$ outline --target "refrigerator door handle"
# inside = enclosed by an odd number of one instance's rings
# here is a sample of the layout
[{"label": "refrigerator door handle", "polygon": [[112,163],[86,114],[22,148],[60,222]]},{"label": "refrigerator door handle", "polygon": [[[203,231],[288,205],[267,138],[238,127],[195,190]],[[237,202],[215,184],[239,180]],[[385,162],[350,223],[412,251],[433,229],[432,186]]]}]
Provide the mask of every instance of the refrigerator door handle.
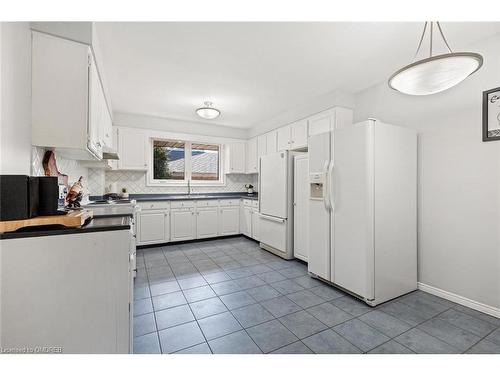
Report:
[{"label": "refrigerator door handle", "polygon": [[328,190],[327,194],[329,195],[329,201],[330,207],[333,211],[335,208],[334,187],[334,165],[333,161],[331,161],[328,170]]},{"label": "refrigerator door handle", "polygon": [[263,214],[262,214],[259,216],[263,219],[280,223],[284,223],[285,221],[285,219],[276,217],[270,216]]},{"label": "refrigerator door handle", "polygon": [[329,193],[329,172],[328,174],[330,161],[325,161],[324,166],[324,182],[323,191],[324,201],[325,207],[327,211],[330,211],[331,207],[331,205]]}]

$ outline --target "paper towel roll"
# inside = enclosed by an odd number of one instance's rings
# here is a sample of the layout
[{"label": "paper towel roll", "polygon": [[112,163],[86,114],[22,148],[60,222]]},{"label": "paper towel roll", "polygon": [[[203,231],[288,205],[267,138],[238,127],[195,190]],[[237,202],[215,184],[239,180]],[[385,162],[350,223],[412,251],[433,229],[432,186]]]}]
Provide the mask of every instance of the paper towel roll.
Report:
[{"label": "paper towel roll", "polygon": [[117,186],[117,182],[112,182],[114,183],[109,184],[108,191],[108,193],[117,193],[118,191]]}]

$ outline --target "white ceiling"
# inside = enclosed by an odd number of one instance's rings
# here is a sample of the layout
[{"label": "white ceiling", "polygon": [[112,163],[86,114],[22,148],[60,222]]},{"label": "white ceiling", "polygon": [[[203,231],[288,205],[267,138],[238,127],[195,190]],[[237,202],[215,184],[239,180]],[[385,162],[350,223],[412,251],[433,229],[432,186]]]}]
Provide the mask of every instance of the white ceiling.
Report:
[{"label": "white ceiling", "polygon": [[[418,23],[184,23],[96,23],[114,111],[149,115],[195,121],[203,121],[193,111],[206,100],[211,100],[223,113],[218,119],[206,122],[234,127],[249,128],[303,103],[335,90],[342,90],[355,93],[384,80],[396,69],[410,62],[415,51],[423,24]],[[500,32],[500,23],[441,23],[452,49],[463,50],[470,44]]]}]

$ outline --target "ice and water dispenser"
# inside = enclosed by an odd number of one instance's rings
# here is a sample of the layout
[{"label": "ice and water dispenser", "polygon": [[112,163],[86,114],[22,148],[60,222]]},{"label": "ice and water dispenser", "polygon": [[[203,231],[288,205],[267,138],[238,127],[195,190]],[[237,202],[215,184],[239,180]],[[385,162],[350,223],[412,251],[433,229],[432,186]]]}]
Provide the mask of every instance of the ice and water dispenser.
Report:
[{"label": "ice and water dispenser", "polygon": [[311,173],[310,176],[310,198],[313,199],[322,200],[324,197],[324,190],[325,174],[323,173]]}]

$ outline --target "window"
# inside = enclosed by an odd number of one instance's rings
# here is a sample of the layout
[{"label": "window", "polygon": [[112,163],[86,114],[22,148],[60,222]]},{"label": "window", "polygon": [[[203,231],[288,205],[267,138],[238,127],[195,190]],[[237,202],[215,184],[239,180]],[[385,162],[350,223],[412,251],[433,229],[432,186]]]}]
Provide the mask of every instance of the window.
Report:
[{"label": "window", "polygon": [[199,144],[192,143],[191,148],[191,180],[204,180],[215,181],[219,180],[219,145]]},{"label": "window", "polygon": [[157,185],[159,184],[184,185],[189,179],[195,184],[220,184],[224,183],[221,171],[222,160],[221,159],[221,145],[215,144],[177,140],[161,139],[152,139],[152,161],[150,169],[148,173],[148,182],[152,185]]},{"label": "window", "polygon": [[184,180],[185,176],[185,143],[181,141],[157,140],[153,140],[153,172],[155,180]]}]

